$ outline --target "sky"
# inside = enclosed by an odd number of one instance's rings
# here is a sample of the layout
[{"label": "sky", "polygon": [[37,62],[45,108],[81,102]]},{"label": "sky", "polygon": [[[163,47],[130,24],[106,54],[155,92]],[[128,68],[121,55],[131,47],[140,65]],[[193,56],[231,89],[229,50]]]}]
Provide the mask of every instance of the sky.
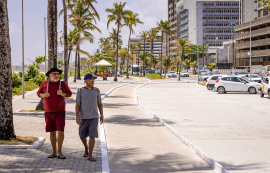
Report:
[{"label": "sky", "polygon": [[[97,22],[97,27],[102,31],[101,35],[99,32],[92,32],[94,36],[94,43],[92,44],[85,42],[81,45],[81,49],[86,51],[92,54],[99,48],[98,41],[100,37],[108,37],[110,32],[112,31],[112,27],[116,28],[115,24],[111,22],[109,29],[107,29],[107,17],[108,13],[104,12],[106,8],[112,8],[114,2],[127,2],[126,9],[127,9],[139,14],[139,18],[145,25],[137,25],[134,29],[135,32],[132,37],[138,36],[140,32],[157,26],[157,22],[168,19],[167,0],[128,0],[124,1],[116,0],[97,0],[98,2],[95,7],[100,16],[100,21]],[[44,22],[44,17],[47,17],[47,0],[23,0],[24,22],[24,59],[26,65],[32,63],[37,56],[45,56],[45,45]],[[8,0],[8,11],[10,35],[12,65],[22,65],[22,0]],[[124,46],[127,46],[129,30],[126,26],[121,29],[122,38]],[[58,39],[61,35],[60,31],[63,31],[63,16],[58,17]],[[62,0],[57,0],[58,4],[58,11],[63,10]],[[64,48],[59,45],[58,48],[58,52],[62,52]],[[68,23],[68,29],[72,30],[72,26]],[[74,54],[70,56],[74,60]]]}]

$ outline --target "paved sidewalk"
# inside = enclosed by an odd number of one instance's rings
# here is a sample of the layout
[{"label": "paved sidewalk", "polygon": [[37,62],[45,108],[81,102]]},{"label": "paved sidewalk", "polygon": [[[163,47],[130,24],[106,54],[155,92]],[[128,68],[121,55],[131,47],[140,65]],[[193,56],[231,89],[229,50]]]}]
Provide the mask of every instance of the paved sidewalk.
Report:
[{"label": "paved sidewalk", "polygon": [[138,83],[129,85],[116,90],[103,101],[104,108],[105,122],[104,124],[108,149],[109,155],[109,163],[111,172],[114,173],[124,172],[131,173],[140,173],[145,172],[149,173],[180,172],[205,173],[213,173],[214,172],[209,165],[193,152],[174,135],[162,125],[157,122],[136,104],[134,100],[134,92],[135,88],[147,80],[141,79]]},{"label": "paved sidewalk", "polygon": [[[46,159],[47,155],[52,154],[49,137],[49,133],[45,133],[45,128],[44,115],[29,115],[25,114],[21,115],[14,115],[14,126],[16,135],[21,136],[29,136],[46,137],[46,141],[38,150],[32,149],[0,149],[0,172],[72,172],[101,172],[101,160],[100,143],[99,138],[97,138],[94,152],[94,157],[97,158],[97,162],[91,162],[81,156],[84,154],[84,148],[79,138],[78,131],[78,126],[75,122],[75,101],[71,99],[67,99],[67,103],[66,107],[67,111],[65,134],[65,139],[63,145],[63,154],[65,154],[68,159],[62,160],[56,158],[50,159]],[[23,101],[20,96],[15,97],[13,101],[13,111],[22,110],[34,110],[40,99],[37,97],[36,92],[29,92]],[[98,78],[95,83],[96,87],[100,88],[102,95],[112,88],[123,84],[132,82],[134,80],[132,79],[117,78],[119,82],[113,82],[113,78],[108,78],[108,81],[104,81],[100,78]],[[69,84],[69,85],[73,93],[72,98],[76,98],[77,88],[84,87],[83,80],[77,80],[77,83],[73,83],[71,78]]]}]

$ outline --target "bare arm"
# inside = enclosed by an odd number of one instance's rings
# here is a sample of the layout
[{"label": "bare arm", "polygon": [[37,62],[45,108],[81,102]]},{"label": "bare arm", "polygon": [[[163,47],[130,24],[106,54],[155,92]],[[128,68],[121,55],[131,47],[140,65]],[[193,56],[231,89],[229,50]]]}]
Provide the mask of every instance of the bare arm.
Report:
[{"label": "bare arm", "polygon": [[81,122],[81,119],[79,115],[80,109],[80,102],[76,102],[76,108],[75,106],[76,116],[76,121],[79,126]]},{"label": "bare arm", "polygon": [[[98,101],[98,106],[100,114],[103,115],[103,106],[101,100],[99,103]],[[104,123],[103,122],[103,118],[105,117],[101,116],[100,119],[100,124]]]}]

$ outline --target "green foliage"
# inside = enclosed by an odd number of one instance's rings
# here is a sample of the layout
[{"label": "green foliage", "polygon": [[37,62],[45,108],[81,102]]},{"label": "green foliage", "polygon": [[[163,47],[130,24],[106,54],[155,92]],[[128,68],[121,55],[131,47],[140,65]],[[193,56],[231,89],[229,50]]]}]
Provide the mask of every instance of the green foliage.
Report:
[{"label": "green foliage", "polygon": [[[38,85],[32,81],[26,81],[25,84],[25,91],[31,91],[39,87],[39,85]],[[22,85],[18,86],[20,87],[16,87],[12,89],[12,95],[21,95],[22,93]]]},{"label": "green foliage", "polygon": [[82,70],[81,72],[81,76],[84,76],[89,73],[92,74],[93,74],[93,70],[89,69],[85,70]]},{"label": "green foliage", "polygon": [[45,75],[41,73],[37,73],[39,74],[34,78],[33,77],[30,81],[34,82],[35,83],[39,86],[41,85],[41,83],[45,81]]},{"label": "green foliage", "polygon": [[164,79],[164,76],[160,76],[159,74],[149,74],[148,73],[147,78],[152,79]]},{"label": "green foliage", "polygon": [[208,66],[208,67],[211,71],[215,66],[215,63],[209,63]]},{"label": "green foliage", "polygon": [[19,87],[22,83],[22,81],[19,75],[20,74],[18,74],[14,72],[12,72],[12,87],[14,88],[15,87]]}]

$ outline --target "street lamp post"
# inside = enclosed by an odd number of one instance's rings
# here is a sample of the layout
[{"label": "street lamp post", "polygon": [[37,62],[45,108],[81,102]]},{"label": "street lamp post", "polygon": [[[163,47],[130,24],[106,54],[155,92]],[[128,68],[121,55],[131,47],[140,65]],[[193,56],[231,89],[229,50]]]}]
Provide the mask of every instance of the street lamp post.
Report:
[{"label": "street lamp post", "polygon": [[44,16],[44,31],[45,45],[45,74],[47,70],[46,63],[46,19]]},{"label": "street lamp post", "polygon": [[24,88],[25,90],[24,85],[24,24],[23,9],[23,0],[22,1],[22,96],[23,100],[25,98],[24,95]]},{"label": "street lamp post", "polygon": [[251,80],[251,68],[252,62],[251,64],[252,59],[251,61],[252,56],[251,51],[251,15],[249,12],[250,16],[250,82]]}]

